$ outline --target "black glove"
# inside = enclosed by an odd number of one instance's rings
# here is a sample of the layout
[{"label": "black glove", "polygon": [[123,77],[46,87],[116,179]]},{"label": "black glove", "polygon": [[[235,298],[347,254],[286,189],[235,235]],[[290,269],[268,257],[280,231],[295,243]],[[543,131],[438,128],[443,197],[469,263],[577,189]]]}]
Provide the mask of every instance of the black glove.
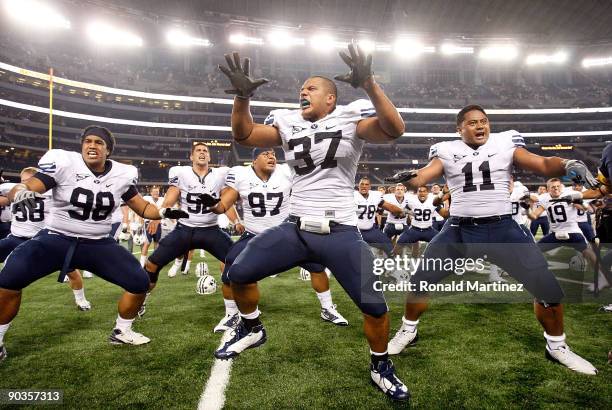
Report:
[{"label": "black glove", "polygon": [[384,182],[391,183],[404,183],[417,176],[417,171],[415,170],[404,170],[406,171],[401,171],[397,173],[390,177],[386,177],[384,178]]},{"label": "black glove", "polygon": [[519,206],[526,210],[530,209],[530,204],[526,202],[519,202]]},{"label": "black glove", "polygon": [[583,162],[578,160],[568,160],[565,164],[566,175],[571,178],[574,183],[580,184],[588,188],[594,188],[598,187],[599,183],[595,177],[591,173]]},{"label": "black glove", "polygon": [[215,206],[220,200],[219,198],[216,198],[207,193],[204,193],[199,195],[199,199],[203,206],[207,207],[207,208]]},{"label": "black glove", "polygon": [[165,208],[164,208],[160,210],[160,215],[164,218],[174,219],[189,218],[189,216],[186,212],[179,209]]},{"label": "black glove", "polygon": [[352,87],[357,88],[363,85],[363,84],[368,78],[372,76],[372,55],[366,55],[362,49],[357,45],[351,42],[348,46],[350,56],[342,51],[339,54],[343,61],[349,66],[350,70],[347,74],[334,76],[334,78],[339,81],[350,83]]},{"label": "black glove", "polygon": [[244,58],[244,63],[241,67],[240,58],[238,52],[233,52],[231,57],[229,54],[225,54],[225,58],[227,62],[229,69],[221,65],[217,66],[229,79],[234,88],[225,90],[225,93],[230,94],[235,94],[240,97],[244,98],[248,98],[252,96],[256,88],[270,81],[264,78],[254,79],[249,76],[250,58]]}]

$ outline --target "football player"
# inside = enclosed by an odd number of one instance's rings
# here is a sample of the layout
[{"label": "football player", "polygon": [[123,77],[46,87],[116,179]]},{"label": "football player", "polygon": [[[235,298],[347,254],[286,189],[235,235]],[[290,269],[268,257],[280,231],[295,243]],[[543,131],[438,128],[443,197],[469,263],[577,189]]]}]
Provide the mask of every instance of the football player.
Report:
[{"label": "football player", "polygon": [[[407,217],[405,213],[395,215],[388,212],[385,226],[383,231],[393,242],[395,244],[397,237],[403,233],[407,227]],[[387,194],[383,197],[384,201],[404,210],[406,207],[407,200],[409,195],[406,194],[406,187],[402,184],[397,184],[395,187],[394,194]]]},{"label": "football player", "polygon": [[[550,226],[548,218],[545,213],[536,220],[531,221],[530,228],[531,233],[533,237],[535,237],[539,228],[541,228],[542,232],[544,236],[548,235],[550,231]],[[547,193],[547,187],[543,185],[538,187],[538,191],[537,198]],[[540,205],[538,200],[533,202],[533,210],[537,209]]]},{"label": "football player", "polygon": [[[553,177],[567,174],[575,180],[584,180],[590,187],[597,183],[584,164],[578,161],[535,155],[526,150],[522,136],[514,130],[490,135],[490,125],[484,109],[477,105],[469,105],[460,110],[457,116],[457,131],[461,136],[460,140],[441,142],[430,147],[430,163],[417,171],[404,171],[387,180],[391,182],[404,182],[410,187],[417,187],[444,176],[451,194],[450,218],[442,230],[428,245],[423,259],[477,257],[486,254],[489,260],[508,272],[534,296],[534,312],[544,329],[546,356],[577,372],[594,375],[597,371],[589,362],[570,350],[565,341],[563,322],[562,290],[540,250],[512,218],[509,186],[511,173],[514,166],[545,176]],[[401,327],[389,345],[389,353],[397,354],[416,340],[419,318],[428,306],[427,285],[436,283],[454,272],[451,267],[422,265],[410,279],[416,290],[408,295]]]},{"label": "football player", "polygon": [[3,170],[0,170],[0,239],[6,238],[10,233],[11,215],[9,203],[8,198],[1,193],[3,192],[8,192],[9,188],[10,190],[14,184],[5,181],[2,177]]},{"label": "football player", "polygon": [[[11,233],[5,238],[0,241],[0,263],[4,262],[10,253],[19,245],[35,236],[45,225],[45,219],[48,215],[52,202],[50,197],[50,193],[45,193],[43,197],[36,200],[36,207],[31,211],[15,206],[12,207]],[[86,311],[91,309],[91,305],[85,296],[81,275],[78,270],[73,270],[67,274],[70,286],[73,291],[75,302],[79,310]],[[33,167],[27,167],[22,170],[20,174],[21,183],[25,183],[39,171]],[[0,203],[11,209],[8,198],[4,197],[0,201]],[[7,194],[16,184],[7,184],[3,186],[11,185],[9,189],[3,193]],[[0,192],[2,192],[3,187],[0,187]]]},{"label": "football player", "polygon": [[[204,249],[221,262],[225,260],[228,251],[232,244],[230,236],[218,227],[217,215],[201,203],[200,194],[207,193],[215,198],[219,198],[225,185],[225,180],[229,167],[211,168],[209,164],[211,159],[207,145],[202,142],[196,142],[192,144],[190,158],[192,166],[175,166],[169,169],[169,185],[162,204],[162,208],[170,208],[180,201],[180,209],[189,215],[188,220],[178,222],[176,227],[165,237],[160,242],[157,248],[148,258],[145,264],[145,268],[150,278],[150,292],[154,289],[157,283],[160,270],[170,262],[182,256],[192,249]],[[147,230],[155,232],[160,221],[151,221]],[[237,224],[239,221],[234,207],[227,211]],[[145,315],[146,307],[146,300],[140,311],[139,316]]]},{"label": "football player", "polygon": [[[438,232],[433,227],[433,214],[438,211],[444,214],[445,210],[439,206],[437,207],[433,205],[433,199],[429,194],[427,186],[418,187],[416,196],[408,196],[406,202],[406,207],[412,214],[410,227],[403,232],[398,239],[395,252],[400,254],[400,249],[404,248],[408,244],[418,243],[419,241],[430,242]],[[413,252],[413,258],[419,255]],[[418,254],[418,246],[416,249]]]},{"label": "football player", "polygon": [[[578,225],[578,211],[574,205],[573,198],[574,194],[582,195],[581,191],[575,191],[571,189],[564,191],[564,186],[558,178],[552,178],[547,181],[548,193],[539,197],[540,206],[529,215],[532,220],[537,219],[542,213],[546,212],[550,221],[551,227],[551,233],[545,236],[538,241],[539,248],[544,252],[563,246],[569,246],[582,253],[585,258],[590,262],[592,266],[596,266],[596,257],[593,251],[589,246],[581,230]],[[600,270],[598,283],[600,290],[606,287],[610,286],[604,274]],[[593,286],[589,290],[594,291]],[[577,202],[583,199],[576,199]]]},{"label": "football player", "polygon": [[[247,245],[254,237],[267,229],[281,224],[289,216],[289,200],[291,193],[291,172],[287,164],[277,165],[275,151],[271,149],[261,148],[253,148],[253,166],[238,166],[231,168],[226,177],[226,184],[228,188],[223,191],[220,201],[210,196],[203,199],[207,204],[217,204],[211,210],[218,214],[223,214],[242,198],[245,231],[237,242],[233,244],[225,260],[225,265],[222,276],[223,285],[222,289],[226,311],[226,316],[214,327],[214,332],[223,332],[239,322],[238,308],[232,296],[230,284],[227,274],[234,261]],[[321,305],[321,311],[320,315],[323,320],[342,326],[349,325],[346,320],[338,311],[332,300],[328,277],[324,271],[325,267],[319,264],[306,263],[301,266],[310,272],[312,286],[316,293]]]},{"label": "football player", "polygon": [[[142,246],[141,250],[140,263],[144,267],[149,250],[150,245],[153,244],[153,249],[155,250],[161,238],[162,232],[162,228],[161,224],[153,224],[157,227],[153,230],[153,226],[150,226],[150,220],[144,220],[144,228],[146,239]],[[161,209],[163,204],[163,197],[160,197],[160,189],[156,185],[150,188],[149,195],[144,196],[144,199]]]},{"label": "football player", "polygon": [[388,202],[383,199],[383,195],[380,190],[374,191],[370,190],[371,184],[369,178],[364,177],[359,180],[358,190],[354,192],[354,198],[357,209],[357,226],[361,233],[363,240],[370,245],[385,252],[387,256],[391,255],[393,250],[393,245],[389,237],[382,232],[378,227],[375,227],[375,219],[378,209],[382,209],[398,217],[402,217],[406,218],[404,211],[399,207]]},{"label": "football player", "polygon": [[395,376],[394,367],[387,354],[388,328],[388,309],[382,292],[374,290],[373,253],[363,240],[357,227],[353,189],[359,159],[365,142],[388,143],[402,135],[405,125],[397,110],[374,79],[371,70],[371,56],[366,57],[360,49],[351,44],[349,48],[350,56],[341,52],[342,59],[350,66],[350,73],[336,78],[366,91],[370,101],[358,100],[346,106],[336,106],[337,90],[334,82],[322,76],[309,77],[299,91],[300,108],[296,110],[273,110],[262,125],[254,123],[249,107],[249,100],[256,88],[268,80],[249,78],[249,59],[241,62],[238,53],[225,56],[229,67],[219,67],[229,78],[233,88],[230,92],[236,94],[231,117],[232,132],[235,141],[245,146],[268,147],[281,146],[294,177],[287,221],[256,236],[234,262],[228,272],[233,294],[241,314],[241,321],[231,338],[214,353],[217,358],[232,358],[248,348],[259,346],[266,341],[266,332],[259,318],[257,281],[306,262],[317,262],[329,268],[343,288],[364,314],[364,329],[371,351],[370,376],[375,385],[394,400],[409,400],[408,388]]},{"label": "football player", "polygon": [[[440,232],[446,220],[440,213],[436,210],[433,215],[433,228]],[[434,198],[442,196],[443,192],[441,186],[438,184],[433,184],[431,188],[430,196]],[[442,208],[446,207],[446,204],[441,204]],[[448,214],[448,208],[445,213]]]},{"label": "football player", "polygon": [[23,288],[55,271],[60,271],[58,281],[62,283],[66,273],[77,267],[95,272],[100,277],[125,289],[119,301],[116,324],[108,340],[113,344],[128,344],[137,345],[148,343],[150,339],[132,330],[132,323],[145,296],[149,283],[148,276],[133,256],[109,236],[111,225],[111,216],[122,200],[140,215],[150,219],[159,219],[163,217],[186,217],[183,212],[164,209],[160,211],[142,198],[136,189],[137,171],[135,167],[110,160],[115,142],[114,136],[108,129],[97,126],[89,126],[81,133],[81,153],[52,148],[38,162],[39,171],[25,182],[17,185],[9,192],[8,197],[22,214],[37,212],[37,203],[45,192],[52,190],[53,205],[45,222],[45,227],[33,238],[21,244],[10,254],[0,274],[0,349],[4,355],[3,338],[11,321],[18,313]]},{"label": "football player", "polygon": [[[574,204],[577,210],[577,219],[578,225],[584,236],[589,243],[594,243],[596,237],[591,220],[592,207],[590,205],[592,200],[583,199],[583,204]],[[571,186],[573,190],[580,192],[586,191],[586,189],[580,184],[575,183]]]}]

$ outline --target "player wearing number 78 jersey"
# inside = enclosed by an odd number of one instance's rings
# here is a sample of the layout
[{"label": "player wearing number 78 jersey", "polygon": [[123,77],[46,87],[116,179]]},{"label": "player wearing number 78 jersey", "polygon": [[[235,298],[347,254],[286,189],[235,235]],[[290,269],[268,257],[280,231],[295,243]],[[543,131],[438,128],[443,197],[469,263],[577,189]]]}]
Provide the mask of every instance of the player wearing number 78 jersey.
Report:
[{"label": "player wearing number 78 jersey", "polygon": [[23,288],[55,271],[60,271],[59,281],[63,281],[64,275],[75,268],[82,268],[96,273],[99,277],[119,286],[125,290],[119,302],[116,326],[109,339],[110,343],[139,345],[151,341],[146,337],[133,331],[131,326],[148,288],[149,278],[133,255],[110,237],[112,213],[123,201],[138,214],[149,219],[159,219],[163,216],[176,218],[187,216],[180,212],[167,210],[159,210],[144,200],[137,192],[137,168],[107,159],[112,153],[115,141],[111,132],[104,127],[90,126],[81,133],[81,153],[54,149],[47,152],[38,163],[39,172],[23,183],[17,185],[9,192],[8,197],[17,209],[32,211],[41,193],[51,190],[53,204],[45,226],[35,237],[21,244],[10,254],[0,275],[0,347],[4,335],[11,321],[18,313]]}]

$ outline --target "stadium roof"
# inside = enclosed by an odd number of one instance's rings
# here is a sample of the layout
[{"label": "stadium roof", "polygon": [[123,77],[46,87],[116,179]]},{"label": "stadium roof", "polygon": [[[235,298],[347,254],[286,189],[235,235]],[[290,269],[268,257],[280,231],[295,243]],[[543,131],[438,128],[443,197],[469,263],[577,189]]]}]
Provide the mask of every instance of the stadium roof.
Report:
[{"label": "stadium roof", "polygon": [[392,34],[399,31],[437,35],[463,35],[471,37],[503,38],[508,37],[537,42],[561,41],[568,42],[595,42],[612,40],[612,1],[608,0],[384,0],[211,0],[109,0],[103,1],[89,0],[88,3],[112,4],[116,7],[129,7],[149,13],[189,20],[212,20],[218,22],[246,21],[308,27],[326,26],[330,28],[360,30],[381,34]]}]

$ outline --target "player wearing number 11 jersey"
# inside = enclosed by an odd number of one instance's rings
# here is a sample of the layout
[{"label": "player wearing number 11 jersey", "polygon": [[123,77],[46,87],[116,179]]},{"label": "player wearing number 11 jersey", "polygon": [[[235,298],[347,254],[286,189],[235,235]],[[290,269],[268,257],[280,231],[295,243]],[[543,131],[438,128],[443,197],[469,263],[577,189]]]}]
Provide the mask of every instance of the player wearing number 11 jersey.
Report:
[{"label": "player wearing number 11 jersey", "polygon": [[36,202],[46,190],[51,192],[53,203],[44,228],[33,238],[21,244],[10,254],[0,275],[0,346],[3,352],[3,337],[11,321],[18,313],[23,288],[55,271],[60,271],[59,282],[63,281],[65,274],[77,267],[94,272],[100,277],[125,289],[118,306],[119,314],[109,340],[112,344],[130,344],[137,345],[150,342],[148,338],[131,330],[132,323],[143,300],[149,284],[148,276],[132,254],[109,237],[112,213],[123,201],[138,214],[149,219],[160,219],[162,215],[177,217],[176,212],[160,211],[142,198],[136,189],[137,168],[107,159],[114,147],[114,135],[105,128],[93,126],[85,128],[81,136],[81,153],[54,149],[47,152],[38,163],[39,172],[23,183],[16,185],[7,196],[15,208],[31,213],[37,206]]},{"label": "player wearing number 11 jersey", "polygon": [[[534,311],[544,330],[546,356],[577,372],[594,375],[597,371],[590,363],[570,350],[565,341],[563,322],[562,290],[538,247],[512,218],[509,186],[514,165],[544,176],[558,176],[566,174],[576,179],[596,181],[583,163],[554,157],[543,157],[531,153],[524,148],[525,143],[521,135],[514,130],[490,135],[489,121],[483,108],[477,105],[464,107],[457,115],[457,130],[462,139],[434,144],[430,150],[430,163],[417,171],[402,172],[387,180],[391,182],[403,182],[410,187],[415,188],[444,176],[451,193],[450,217],[440,232],[428,245],[424,254],[424,260],[474,258],[486,256],[488,260],[502,268],[518,281],[534,296]],[[427,285],[436,283],[453,273],[453,269],[434,264],[428,268],[421,266],[410,279],[416,290],[408,295],[402,325],[389,345],[389,353],[397,353],[416,340],[418,319],[428,306]]]}]

